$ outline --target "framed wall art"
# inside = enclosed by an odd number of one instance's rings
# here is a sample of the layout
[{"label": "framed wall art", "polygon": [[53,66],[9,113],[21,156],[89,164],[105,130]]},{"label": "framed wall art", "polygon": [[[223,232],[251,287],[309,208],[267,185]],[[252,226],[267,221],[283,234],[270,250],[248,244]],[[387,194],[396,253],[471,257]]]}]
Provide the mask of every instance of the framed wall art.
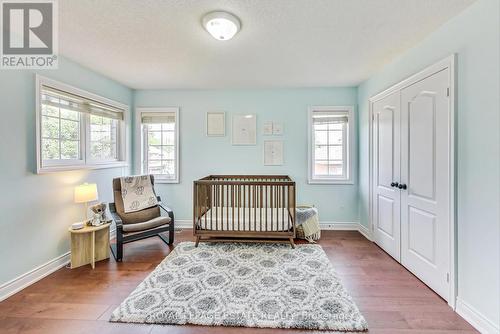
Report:
[{"label": "framed wall art", "polygon": [[247,114],[245,115],[233,115],[232,120],[232,145],[256,145],[256,114]]},{"label": "framed wall art", "polygon": [[264,143],[264,166],[274,166],[283,165],[283,140],[265,140]]},{"label": "framed wall art", "polygon": [[206,135],[210,137],[221,137],[225,136],[225,112],[207,112],[206,115]]}]

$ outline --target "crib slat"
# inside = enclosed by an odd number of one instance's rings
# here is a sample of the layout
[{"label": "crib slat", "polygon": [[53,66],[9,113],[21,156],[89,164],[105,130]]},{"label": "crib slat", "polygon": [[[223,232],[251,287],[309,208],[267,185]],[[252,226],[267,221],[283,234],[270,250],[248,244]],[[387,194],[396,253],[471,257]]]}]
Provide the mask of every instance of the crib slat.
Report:
[{"label": "crib slat", "polygon": [[257,200],[256,185],[254,185],[253,188],[253,208],[254,212],[253,221],[254,231],[257,231],[257,216],[256,212],[257,209],[256,204]]},{"label": "crib slat", "polygon": [[273,229],[274,223],[273,225],[274,217],[274,213],[273,215],[274,209],[274,205],[275,201],[274,197],[275,195],[274,190],[274,186],[271,185],[270,188],[271,194],[270,192],[271,206],[270,205],[271,210],[270,215],[271,219],[270,226],[271,224],[270,229],[273,230]]},{"label": "crib slat", "polygon": [[230,186],[226,185],[226,201],[224,207],[226,211],[226,221],[227,229],[230,230],[229,219],[229,187]]},{"label": "crib slat", "polygon": [[224,185],[220,185],[220,194],[221,198],[220,203],[220,210],[221,220],[220,218],[221,224],[221,230],[223,231],[225,230],[224,225]]},{"label": "crib slat", "polygon": [[248,231],[252,231],[252,221],[251,216],[252,208],[251,204],[253,195],[252,190],[252,185],[249,185],[248,188],[248,200],[247,205],[248,209],[245,211],[248,211]]},{"label": "crib slat", "polygon": [[281,207],[282,223],[282,230],[285,231],[285,218],[284,214],[285,206],[285,187],[283,186],[281,186],[282,194],[282,203]]},{"label": "crib slat", "polygon": [[262,189],[262,185],[259,185],[259,214],[260,220],[259,218],[260,226],[260,231],[262,231],[262,203],[263,205],[262,198],[263,193]]},{"label": "crib slat", "polygon": [[268,191],[267,186],[263,186],[265,187],[265,221],[266,231],[268,231],[268,218],[267,220],[268,214]]},{"label": "crib slat", "polygon": [[[227,230],[227,226],[225,229],[224,222],[224,218],[225,200],[225,186],[223,185],[221,185],[221,218],[222,228],[223,230]],[[226,221],[226,226],[227,224],[227,222]]]},{"label": "crib slat", "polygon": [[238,231],[242,230],[241,229],[241,219],[242,221],[241,214],[241,209],[242,211],[241,205],[243,198],[243,191],[242,193],[243,186],[239,185],[238,186],[238,218],[237,216],[238,222]]},{"label": "crib slat", "polygon": [[200,210],[199,196],[199,192],[197,188],[196,191],[196,202],[197,202],[196,206],[196,210],[197,216],[196,214],[197,225],[199,224]]},{"label": "crib slat", "polygon": [[280,197],[279,188],[277,185],[275,188],[276,204],[276,208],[275,212],[276,216],[276,229],[279,230],[279,211]]},{"label": "crib slat", "polygon": [[215,185],[215,199],[216,197],[215,204],[215,230],[218,231],[219,229],[219,185]]},{"label": "crib slat", "polygon": [[243,201],[242,205],[243,213],[243,232],[245,229],[245,211],[246,195],[246,187],[247,186],[243,185]]},{"label": "crib slat", "polygon": [[232,225],[231,229],[234,230],[234,213],[235,209],[234,196],[234,185],[231,185],[231,208],[232,217],[231,222],[232,220]]},{"label": "crib slat", "polygon": [[[202,193],[204,197],[204,207],[203,205],[204,211],[203,217],[204,223],[204,227],[206,230],[206,224],[207,218],[206,220],[207,215],[208,203],[208,199],[207,186],[204,186],[202,187],[203,191]],[[201,225],[201,222],[200,223]]]},{"label": "crib slat", "polygon": [[244,204],[245,210],[244,209],[245,219],[246,221],[244,226],[244,230],[247,231],[251,231],[251,218],[249,214],[250,214],[251,210],[250,211],[251,201],[251,185],[248,185],[246,189],[246,200]]},{"label": "crib slat", "polygon": [[210,220],[209,218],[210,223],[210,227],[211,231],[213,229],[212,222],[212,217],[214,205],[213,187],[211,184],[209,189],[210,191],[211,202],[210,200]]}]

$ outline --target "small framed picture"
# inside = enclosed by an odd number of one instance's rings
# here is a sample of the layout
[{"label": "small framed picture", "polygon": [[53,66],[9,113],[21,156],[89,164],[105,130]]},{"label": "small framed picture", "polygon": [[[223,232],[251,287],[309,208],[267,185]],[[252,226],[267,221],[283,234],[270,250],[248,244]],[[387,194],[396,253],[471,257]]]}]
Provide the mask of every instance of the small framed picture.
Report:
[{"label": "small framed picture", "polygon": [[225,112],[207,112],[206,117],[206,135],[210,137],[221,137],[225,136]]},{"label": "small framed picture", "polygon": [[269,136],[273,134],[273,122],[271,121],[264,121],[263,126],[263,134],[267,136]]},{"label": "small framed picture", "polygon": [[276,166],[283,165],[283,141],[279,140],[265,140],[264,143],[264,166]]},{"label": "small framed picture", "polygon": [[283,135],[283,123],[281,122],[273,122],[273,127],[272,134],[275,135]]}]

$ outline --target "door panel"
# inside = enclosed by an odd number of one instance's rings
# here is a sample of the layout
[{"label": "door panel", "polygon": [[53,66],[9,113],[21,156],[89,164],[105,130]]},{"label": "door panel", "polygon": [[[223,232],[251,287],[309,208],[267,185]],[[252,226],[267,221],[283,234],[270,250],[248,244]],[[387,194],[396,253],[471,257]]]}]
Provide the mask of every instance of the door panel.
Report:
[{"label": "door panel", "polygon": [[400,190],[391,186],[391,182],[399,182],[400,174],[400,93],[397,92],[373,103],[372,108],[374,118],[373,127],[374,159],[373,163],[374,169],[373,188],[375,201],[372,214],[374,227],[374,238],[376,243],[389,254],[400,262]]},{"label": "door panel", "polygon": [[448,300],[449,236],[450,182],[449,178],[450,154],[450,115],[449,100],[446,93],[449,86],[449,70],[445,69],[405,88],[401,92],[401,182],[407,184],[407,190],[401,190],[401,263],[444,298]]},{"label": "door panel", "polygon": [[395,230],[394,225],[394,200],[379,194],[377,203],[378,217],[378,230],[384,233],[392,239],[395,237],[394,230]]},{"label": "door panel", "polygon": [[420,93],[410,101],[408,103],[408,110],[409,162],[408,168],[409,170],[409,179],[408,183],[412,184],[411,191],[411,195],[434,200],[435,184],[435,119],[436,97],[435,92],[425,91]]},{"label": "door panel", "polygon": [[408,215],[408,226],[409,230],[408,237],[409,251],[423,260],[428,262],[431,266],[436,266],[436,258],[435,254],[436,248],[436,222],[435,215],[410,206]]}]

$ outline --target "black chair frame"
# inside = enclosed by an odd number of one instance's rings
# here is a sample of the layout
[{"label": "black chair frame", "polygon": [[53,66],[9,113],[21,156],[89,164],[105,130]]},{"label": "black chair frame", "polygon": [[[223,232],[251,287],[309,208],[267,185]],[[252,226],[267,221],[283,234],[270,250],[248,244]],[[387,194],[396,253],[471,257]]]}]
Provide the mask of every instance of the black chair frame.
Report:
[{"label": "black chair frame", "polygon": [[[116,261],[120,262],[123,258],[123,246],[124,244],[147,238],[158,236],[164,242],[169,245],[173,244],[174,240],[174,212],[169,208],[162,205],[160,196],[157,196],[158,204],[160,209],[167,213],[171,220],[168,226],[164,226],[147,230],[143,232],[135,232],[130,235],[123,234],[123,223],[116,210],[115,203],[109,203],[109,209],[116,226],[116,242],[111,244],[110,245],[111,251]],[[168,231],[168,238],[163,234]]]}]

